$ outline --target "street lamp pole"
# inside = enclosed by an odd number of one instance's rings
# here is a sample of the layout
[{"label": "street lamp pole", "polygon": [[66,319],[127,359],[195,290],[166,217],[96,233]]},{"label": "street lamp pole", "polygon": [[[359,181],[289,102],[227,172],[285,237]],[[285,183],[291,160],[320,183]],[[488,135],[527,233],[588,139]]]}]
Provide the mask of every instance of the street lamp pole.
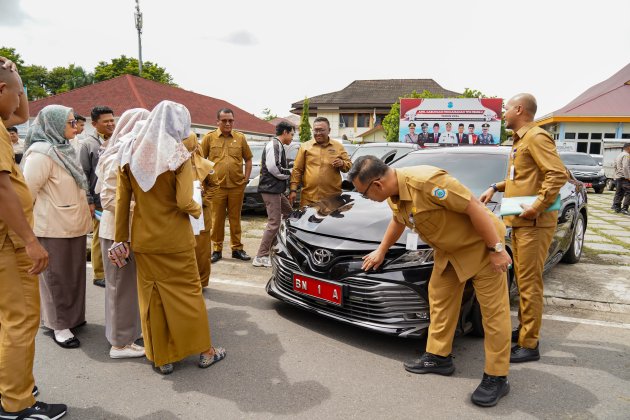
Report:
[{"label": "street lamp pole", "polygon": [[143,20],[142,14],[140,11],[139,0],[136,0],[135,23],[138,34],[139,61],[138,59],[139,66],[139,75],[141,78],[143,69],[142,56],[142,47],[141,36],[142,32]]}]

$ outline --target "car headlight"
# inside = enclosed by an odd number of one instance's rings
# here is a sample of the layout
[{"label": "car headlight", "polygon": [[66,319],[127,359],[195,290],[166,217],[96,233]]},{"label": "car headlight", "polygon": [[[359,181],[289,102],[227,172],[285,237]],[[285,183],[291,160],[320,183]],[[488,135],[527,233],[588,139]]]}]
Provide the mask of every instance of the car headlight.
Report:
[{"label": "car headlight", "polygon": [[286,245],[286,240],[287,230],[285,222],[282,222],[280,225],[278,233],[278,236],[280,240],[283,245]]},{"label": "car headlight", "polygon": [[599,176],[604,176],[605,174],[604,169],[602,169],[596,174]]},{"label": "car headlight", "polygon": [[402,255],[393,261],[386,265],[386,269],[396,269],[409,268],[433,263],[433,249],[430,248],[428,249],[411,250],[406,252]]},{"label": "car headlight", "polygon": [[247,185],[249,187],[258,187],[260,178],[260,176],[253,177],[255,178],[250,179]]}]

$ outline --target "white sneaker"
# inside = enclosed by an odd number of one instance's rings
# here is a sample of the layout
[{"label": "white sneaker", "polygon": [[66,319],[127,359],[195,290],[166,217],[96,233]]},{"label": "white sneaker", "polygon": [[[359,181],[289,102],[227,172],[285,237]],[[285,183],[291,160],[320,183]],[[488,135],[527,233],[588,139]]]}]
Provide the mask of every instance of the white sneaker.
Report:
[{"label": "white sneaker", "polygon": [[131,344],[124,347],[120,349],[115,348],[112,346],[109,353],[111,359],[135,358],[145,356],[145,352],[144,347],[135,344]]},{"label": "white sneaker", "polygon": [[259,257],[257,256],[252,260],[252,265],[256,267],[271,267],[272,265],[270,260],[268,256]]}]

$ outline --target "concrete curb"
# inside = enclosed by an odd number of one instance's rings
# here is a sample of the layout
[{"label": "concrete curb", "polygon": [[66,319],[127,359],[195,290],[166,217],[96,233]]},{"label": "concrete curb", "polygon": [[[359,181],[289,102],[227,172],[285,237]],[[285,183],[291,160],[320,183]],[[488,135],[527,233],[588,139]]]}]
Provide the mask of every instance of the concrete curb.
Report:
[{"label": "concrete curb", "polygon": [[565,298],[553,296],[544,296],[544,305],[549,306],[565,307],[590,310],[595,311],[616,313],[625,314],[630,314],[630,304],[605,302]]}]

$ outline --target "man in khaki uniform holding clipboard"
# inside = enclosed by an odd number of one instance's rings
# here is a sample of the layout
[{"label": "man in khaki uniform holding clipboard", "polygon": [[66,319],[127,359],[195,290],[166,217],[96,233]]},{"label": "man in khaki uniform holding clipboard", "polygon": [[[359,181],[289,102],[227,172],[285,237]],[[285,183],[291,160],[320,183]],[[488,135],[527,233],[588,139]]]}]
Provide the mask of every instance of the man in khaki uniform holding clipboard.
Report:
[{"label": "man in khaki uniform holding clipboard", "polygon": [[509,158],[508,173],[506,179],[493,185],[479,197],[483,203],[489,202],[496,191],[504,192],[504,198],[514,197],[533,196],[537,197],[532,205],[522,204],[523,211],[520,215],[504,217],[504,223],[512,228],[512,241],[515,272],[520,295],[519,316],[520,326],[512,332],[512,340],[519,343],[511,349],[511,363],[534,361],[540,358],[538,346],[543,306],[543,268],[556,227],[558,215],[557,211],[544,211],[554,203],[561,188],[566,182],[568,178],[567,170],[558,155],[554,141],[550,134],[535,125],[533,121],[537,108],[536,99],[530,94],[523,93],[515,96],[507,102],[504,115],[507,128],[514,131],[514,141]]},{"label": "man in khaki uniform holding clipboard", "polygon": [[433,373],[450,376],[455,370],[451,355],[453,338],[460,314],[463,293],[466,282],[471,278],[480,305],[485,333],[484,348],[486,356],[483,379],[471,397],[473,403],[482,406],[494,406],[510,390],[508,381],[510,342],[510,316],[506,272],[512,261],[504,248],[505,228],[502,222],[474,197],[469,189],[442,169],[431,166],[420,166],[392,169],[375,156],[364,156],[357,159],[349,173],[349,178],[364,197],[379,202],[387,200],[394,215],[378,248],[363,258],[363,270],[377,269],[381,265],[388,250],[403,233],[406,227],[413,230],[407,234],[407,249],[417,250],[419,236],[434,249],[434,266],[428,288],[431,322],[429,326],[426,351],[420,358],[405,362],[404,366],[407,371],[420,374]]}]

